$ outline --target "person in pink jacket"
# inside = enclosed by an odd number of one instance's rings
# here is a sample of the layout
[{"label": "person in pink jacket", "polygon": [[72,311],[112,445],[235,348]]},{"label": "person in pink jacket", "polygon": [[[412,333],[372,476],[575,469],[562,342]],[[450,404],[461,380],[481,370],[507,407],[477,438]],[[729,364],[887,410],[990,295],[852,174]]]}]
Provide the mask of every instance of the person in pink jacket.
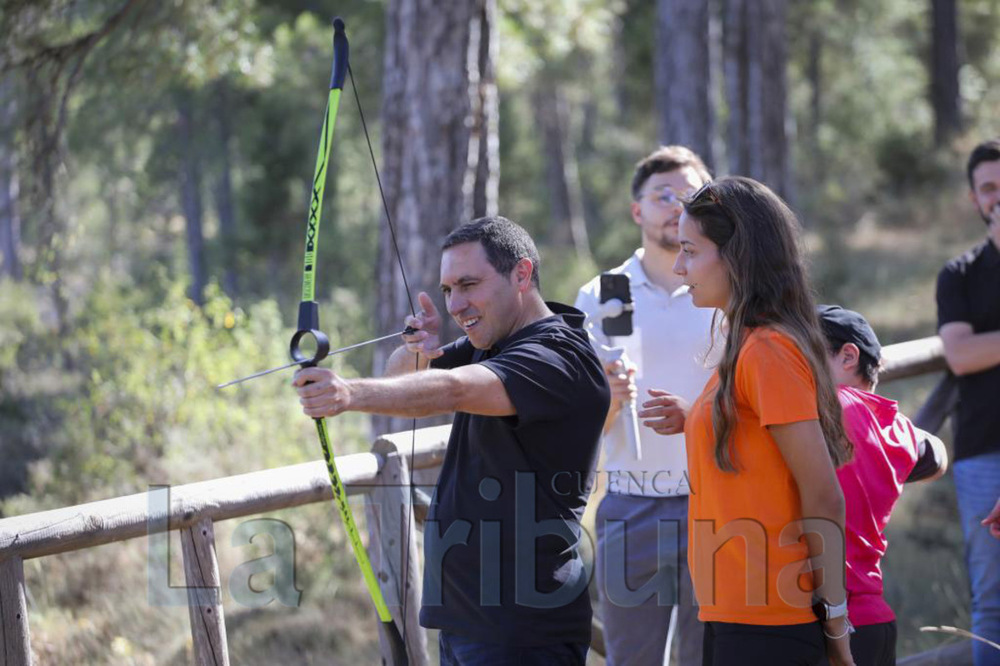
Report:
[{"label": "person in pink jacket", "polygon": [[897,403],[874,393],[881,364],[881,347],[872,328],[860,314],[836,305],[820,305],[818,309],[819,319],[829,346],[828,362],[842,407],[845,431],[854,446],[854,459],[836,471],[846,500],[846,581],[849,619],[856,629],[851,638],[851,652],[858,666],[883,666],[896,664],[896,626],[894,613],[883,597],[881,559],[886,551],[887,542],[884,531],[905,482],[937,479],[947,469],[947,453],[940,439],[915,427],[909,419],[899,412]]}]

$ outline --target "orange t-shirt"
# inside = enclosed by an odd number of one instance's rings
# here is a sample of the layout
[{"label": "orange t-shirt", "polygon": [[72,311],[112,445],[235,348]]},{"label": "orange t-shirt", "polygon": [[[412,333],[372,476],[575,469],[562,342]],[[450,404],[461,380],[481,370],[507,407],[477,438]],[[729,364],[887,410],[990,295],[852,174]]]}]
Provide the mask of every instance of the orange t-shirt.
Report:
[{"label": "orange t-shirt", "polygon": [[805,357],[790,336],[769,328],[757,328],[748,333],[737,360],[734,387],[738,419],[733,428],[736,473],[719,470],[714,457],[715,442],[711,411],[719,380],[715,372],[694,404],[684,426],[691,488],[689,500],[689,564],[702,620],[759,625],[790,625],[817,621],[810,607],[812,579],[806,572],[809,548],[800,540],[796,522],[802,518],[799,488],[766,426],[818,419],[815,379]]}]

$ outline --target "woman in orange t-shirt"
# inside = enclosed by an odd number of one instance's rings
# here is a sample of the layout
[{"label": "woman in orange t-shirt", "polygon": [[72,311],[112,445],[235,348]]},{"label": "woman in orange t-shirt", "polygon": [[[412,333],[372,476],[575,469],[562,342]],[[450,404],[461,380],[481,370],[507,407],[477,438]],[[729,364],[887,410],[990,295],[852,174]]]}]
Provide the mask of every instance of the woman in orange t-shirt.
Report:
[{"label": "woman in orange t-shirt", "polygon": [[798,224],[794,215],[774,192],[752,179],[733,177],[707,184],[686,203],[679,225],[681,251],[674,268],[689,287],[695,306],[719,308],[727,335],[720,363],[701,395],[691,407],[684,424],[691,486],[689,513],[689,562],[705,631],[705,665],[760,664],[818,664],[826,652],[834,665],[851,664],[844,584],[844,500],[834,469],[849,460],[851,451],[841,423],[840,406],[825,360],[825,347],[798,247]]}]

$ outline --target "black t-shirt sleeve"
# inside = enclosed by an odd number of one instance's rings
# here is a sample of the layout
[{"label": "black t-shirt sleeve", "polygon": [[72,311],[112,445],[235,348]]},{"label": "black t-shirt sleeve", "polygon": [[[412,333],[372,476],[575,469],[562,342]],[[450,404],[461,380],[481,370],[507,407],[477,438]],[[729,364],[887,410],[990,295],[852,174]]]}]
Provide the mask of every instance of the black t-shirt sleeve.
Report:
[{"label": "black t-shirt sleeve", "polygon": [[947,323],[958,322],[972,322],[972,315],[966,291],[964,287],[964,276],[958,266],[950,263],[941,270],[938,277],[936,292],[938,319],[938,330]]},{"label": "black t-shirt sleeve", "polygon": [[443,355],[430,361],[430,367],[434,369],[451,369],[463,366],[472,363],[475,350],[468,337],[464,336],[442,347]]},{"label": "black t-shirt sleeve", "polygon": [[591,348],[582,344],[558,338],[532,338],[512,345],[496,356],[481,362],[500,378],[517,412],[516,418],[518,426],[564,418],[575,410],[608,410],[609,391],[604,374]]}]

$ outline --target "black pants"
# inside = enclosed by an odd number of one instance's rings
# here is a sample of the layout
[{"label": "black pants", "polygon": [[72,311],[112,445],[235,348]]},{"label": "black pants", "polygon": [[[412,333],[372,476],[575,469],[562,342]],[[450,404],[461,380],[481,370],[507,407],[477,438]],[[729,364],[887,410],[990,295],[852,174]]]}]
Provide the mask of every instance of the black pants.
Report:
[{"label": "black pants", "polygon": [[796,625],[770,626],[712,622],[706,622],[704,637],[703,666],[816,666],[825,659],[825,642],[819,622]]},{"label": "black pants", "polygon": [[896,650],[897,630],[895,620],[887,623],[882,623],[857,627],[855,633],[851,635],[851,652],[857,666],[896,666]]}]

